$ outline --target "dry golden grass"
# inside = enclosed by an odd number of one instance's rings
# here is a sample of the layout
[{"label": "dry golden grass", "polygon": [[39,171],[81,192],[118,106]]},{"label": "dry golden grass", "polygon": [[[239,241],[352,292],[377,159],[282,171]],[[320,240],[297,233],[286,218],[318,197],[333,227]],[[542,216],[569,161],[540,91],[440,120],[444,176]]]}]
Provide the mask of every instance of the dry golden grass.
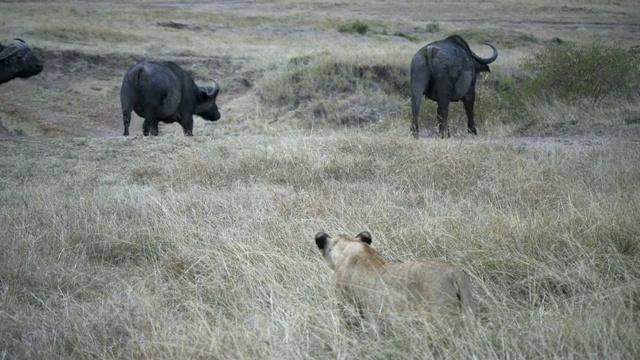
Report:
[{"label": "dry golden grass", "polygon": [[[338,132],[286,133],[275,136],[229,136],[210,141],[208,137],[151,139],[56,138],[35,140],[15,138],[1,141],[2,191],[0,277],[3,285],[0,315],[0,344],[6,357],[69,358],[421,358],[435,353],[447,358],[548,358],[553,357],[636,358],[638,337],[640,232],[638,213],[640,145],[633,142],[573,146],[525,144],[464,140],[421,142],[409,141],[405,133],[348,131]],[[393,261],[409,261],[424,257],[446,259],[464,267],[473,276],[477,318],[460,335],[415,319],[395,319],[392,333],[381,333],[370,323],[363,333],[347,331],[340,323],[330,272],[316,251],[313,235],[319,230],[354,233],[365,229],[373,233],[376,248]]]},{"label": "dry golden grass", "polygon": [[[21,36],[47,56],[43,75],[0,86],[0,121],[9,132],[31,136],[0,136],[0,359],[49,358],[249,359],[528,358],[625,359],[640,358],[640,166],[637,100],[614,100],[599,105],[527,102],[527,118],[511,119],[509,113],[493,109],[492,101],[502,100],[496,89],[527,74],[520,61],[556,37],[581,44],[612,40],[625,49],[636,44],[640,11],[634,1],[507,1],[451,3],[432,1],[383,2],[370,0],[338,2],[276,0],[267,2],[136,1],[0,3],[1,41]],[[331,234],[370,231],[376,249],[393,262],[438,257],[459,264],[472,275],[477,316],[460,332],[419,319],[391,318],[392,327],[384,331],[366,321],[362,330],[348,330],[341,324],[329,269],[319,256],[312,236],[321,229]],[[455,32],[461,32],[482,57],[489,51],[481,41],[494,41],[501,53],[479,85],[478,111],[481,137],[465,136],[462,105],[452,104],[450,114],[454,139],[413,141],[409,135],[409,99],[402,89],[410,58],[423,44]],[[221,120],[213,125],[197,120],[193,138],[184,138],[177,124],[163,126],[161,138],[123,137],[118,88],[128,65],[143,58],[173,59],[193,72],[198,82],[221,79]],[[371,31],[364,35],[337,32],[339,26],[356,20],[369,24]],[[421,110],[427,130],[435,127],[435,106],[427,101]],[[194,29],[171,29],[156,23],[182,19]],[[140,135],[141,121],[136,117],[131,132]],[[516,137],[512,135],[558,135],[562,137]],[[415,43],[393,33],[418,37]]]}]

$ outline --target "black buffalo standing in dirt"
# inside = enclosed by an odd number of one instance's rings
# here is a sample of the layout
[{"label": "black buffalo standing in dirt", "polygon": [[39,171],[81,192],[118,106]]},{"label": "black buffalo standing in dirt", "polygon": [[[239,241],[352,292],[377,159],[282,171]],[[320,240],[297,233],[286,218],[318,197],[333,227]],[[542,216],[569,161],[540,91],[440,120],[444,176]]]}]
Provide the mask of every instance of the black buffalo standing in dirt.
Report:
[{"label": "black buffalo standing in dirt", "polygon": [[42,62],[34,55],[26,42],[20,39],[15,39],[11,44],[4,46],[0,43],[0,85],[16,78],[27,78],[39,74],[43,69]]},{"label": "black buffalo standing in dirt", "polygon": [[423,95],[438,103],[437,114],[439,126],[439,133],[442,138],[450,136],[447,120],[449,103],[462,100],[468,120],[468,132],[477,135],[474,118],[475,87],[477,74],[484,71],[489,72],[489,64],[496,60],[498,52],[494,45],[484,43],[493,49],[493,55],[488,58],[481,58],[472,52],[464,39],[457,35],[453,35],[443,40],[430,43],[418,51],[412,59],[411,68],[412,118],[411,130],[414,137],[418,138],[418,116]]},{"label": "black buffalo standing in dirt", "polygon": [[121,89],[121,100],[124,128],[124,136],[128,136],[132,109],[144,119],[143,128],[143,135],[158,136],[158,122],[172,123],[176,122],[180,123],[186,136],[192,136],[193,124],[193,113],[209,121],[216,121],[221,117],[215,101],[219,92],[219,84],[214,80],[215,86],[198,87],[191,76],[178,65],[171,62],[159,62],[145,61],[132,66],[125,74]]}]

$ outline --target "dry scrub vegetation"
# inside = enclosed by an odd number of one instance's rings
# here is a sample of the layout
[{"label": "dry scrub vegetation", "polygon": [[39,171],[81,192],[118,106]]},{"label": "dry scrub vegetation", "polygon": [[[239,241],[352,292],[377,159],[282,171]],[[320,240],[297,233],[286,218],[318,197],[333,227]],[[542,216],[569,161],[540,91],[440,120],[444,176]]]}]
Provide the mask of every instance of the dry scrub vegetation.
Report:
[{"label": "dry scrub vegetation", "polygon": [[[2,224],[0,338],[4,356],[22,358],[422,358],[440,355],[444,358],[636,358],[639,352],[640,280],[639,208],[640,145],[620,142],[576,150],[469,141],[408,142],[405,133],[375,134],[351,131],[310,135],[225,137],[212,141],[204,137],[166,139],[158,141],[85,138],[2,141]],[[348,332],[340,323],[329,270],[318,254],[312,237],[318,230],[353,233],[362,229],[372,232],[375,246],[390,260],[405,261],[426,257],[446,259],[462,265],[473,276],[478,318],[458,335],[414,319],[396,319],[392,333],[379,333],[371,323],[365,332]]]},{"label": "dry scrub vegetation", "polygon": [[[365,359],[536,359],[541,358],[640,359],[640,117],[637,57],[639,10],[634,1],[508,1],[449,3],[434,1],[385,2],[370,0],[339,2],[277,0],[268,2],[204,1],[13,2],[0,4],[1,41],[18,36],[35,45],[47,62],[41,76],[0,86],[0,359],[94,358],[203,359]],[[459,264],[472,276],[477,316],[459,331],[418,319],[392,318],[384,330],[367,321],[361,329],[348,329],[341,323],[329,268],[319,256],[313,237],[321,229],[329,234],[371,232],[375,248],[393,262],[435,257]],[[480,137],[463,135],[465,120],[461,104],[452,104],[450,114],[454,139],[434,140],[435,106],[428,101],[421,114],[427,129],[419,142],[409,136],[408,65],[411,57],[424,43],[460,32],[482,57],[489,51],[481,42],[493,41],[501,55],[479,82],[477,108]],[[184,138],[178,125],[164,125],[160,138],[123,137],[119,100],[120,79],[128,66],[143,58],[172,59],[193,72],[199,82],[221,79],[221,121],[209,126],[198,118],[192,138]],[[569,71],[556,74],[535,56],[547,52],[557,66],[568,62],[563,53],[599,65],[597,54],[607,56],[616,67],[605,77],[584,79]],[[551,77],[585,85],[578,88],[547,81]],[[141,120],[135,119],[131,133],[141,134]]]}]

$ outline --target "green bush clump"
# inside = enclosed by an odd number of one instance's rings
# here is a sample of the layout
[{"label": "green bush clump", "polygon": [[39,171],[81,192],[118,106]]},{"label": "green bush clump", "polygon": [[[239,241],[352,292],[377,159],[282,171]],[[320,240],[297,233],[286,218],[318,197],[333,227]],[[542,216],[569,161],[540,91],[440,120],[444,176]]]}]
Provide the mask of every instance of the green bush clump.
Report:
[{"label": "green bush clump", "polygon": [[419,37],[415,35],[409,34],[407,34],[403,32],[398,31],[393,34],[395,36],[401,37],[407,39],[407,40],[415,42],[419,40]]},{"label": "green bush clump", "polygon": [[595,44],[588,46],[579,46],[567,43],[549,45],[523,63],[524,67],[532,73],[532,78],[526,82],[523,89],[525,97],[536,96],[548,99],[555,97],[569,102],[587,98],[595,105],[607,97],[616,98],[637,95],[640,84],[640,58],[623,49]]},{"label": "green bush clump", "polygon": [[426,25],[426,31],[429,33],[435,33],[440,31],[441,29],[439,23],[435,22],[430,22],[430,23]]},{"label": "green bush clump", "polygon": [[261,102],[269,106],[295,112],[306,120],[312,119],[317,126],[319,121],[329,125],[357,125],[365,123],[374,123],[389,115],[400,114],[409,95],[409,78],[405,64],[366,64],[347,59],[337,59],[329,53],[316,53],[311,56],[307,55],[292,59],[281,69],[264,78],[256,88]]},{"label": "green bush clump", "polygon": [[368,30],[369,32],[369,25],[359,20],[357,20],[350,23],[345,24],[341,24],[338,28],[338,31],[344,33],[354,33],[363,34],[367,33]]},{"label": "green bush clump", "polygon": [[409,96],[408,90],[409,88],[407,68],[386,64],[377,64],[373,65],[359,64],[336,60],[329,53],[323,52],[312,55],[291,59],[285,68],[263,82],[258,90],[259,95],[265,103],[297,107],[303,103],[329,97],[342,97],[358,93],[369,94],[378,91],[391,95]]}]

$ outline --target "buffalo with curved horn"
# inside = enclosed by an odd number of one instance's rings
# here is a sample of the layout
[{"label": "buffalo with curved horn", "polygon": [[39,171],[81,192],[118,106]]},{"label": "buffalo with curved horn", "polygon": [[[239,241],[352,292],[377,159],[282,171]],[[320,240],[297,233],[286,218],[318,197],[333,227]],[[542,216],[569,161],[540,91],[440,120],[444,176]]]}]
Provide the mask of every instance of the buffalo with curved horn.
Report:
[{"label": "buffalo with curved horn", "polygon": [[128,136],[132,110],[144,119],[143,128],[143,135],[158,136],[158,122],[170,123],[177,122],[182,126],[185,135],[192,136],[193,126],[193,114],[197,115],[208,121],[217,121],[221,116],[215,101],[220,90],[218,82],[214,80],[214,86],[199,87],[195,83],[191,75],[173,62],[161,62],[145,61],[132,66],[127,72],[124,77],[121,89],[121,100],[124,128],[124,136]]},{"label": "buffalo with curved horn", "polygon": [[39,74],[43,69],[42,62],[34,55],[26,42],[20,39],[14,39],[11,44],[4,46],[0,43],[0,84],[8,82],[16,78],[27,78]]},{"label": "buffalo with curved horn", "polygon": [[464,39],[457,35],[453,35],[443,40],[433,42],[420,49],[412,58],[411,67],[412,119],[411,130],[414,137],[418,139],[418,116],[423,95],[438,103],[437,113],[439,133],[442,138],[450,136],[447,120],[449,103],[462,100],[468,120],[468,131],[477,136],[474,117],[475,88],[477,73],[490,71],[488,64],[492,63],[497,59],[498,53],[496,47],[489,43],[484,43],[493,49],[493,55],[488,58],[482,58],[473,53]]}]

